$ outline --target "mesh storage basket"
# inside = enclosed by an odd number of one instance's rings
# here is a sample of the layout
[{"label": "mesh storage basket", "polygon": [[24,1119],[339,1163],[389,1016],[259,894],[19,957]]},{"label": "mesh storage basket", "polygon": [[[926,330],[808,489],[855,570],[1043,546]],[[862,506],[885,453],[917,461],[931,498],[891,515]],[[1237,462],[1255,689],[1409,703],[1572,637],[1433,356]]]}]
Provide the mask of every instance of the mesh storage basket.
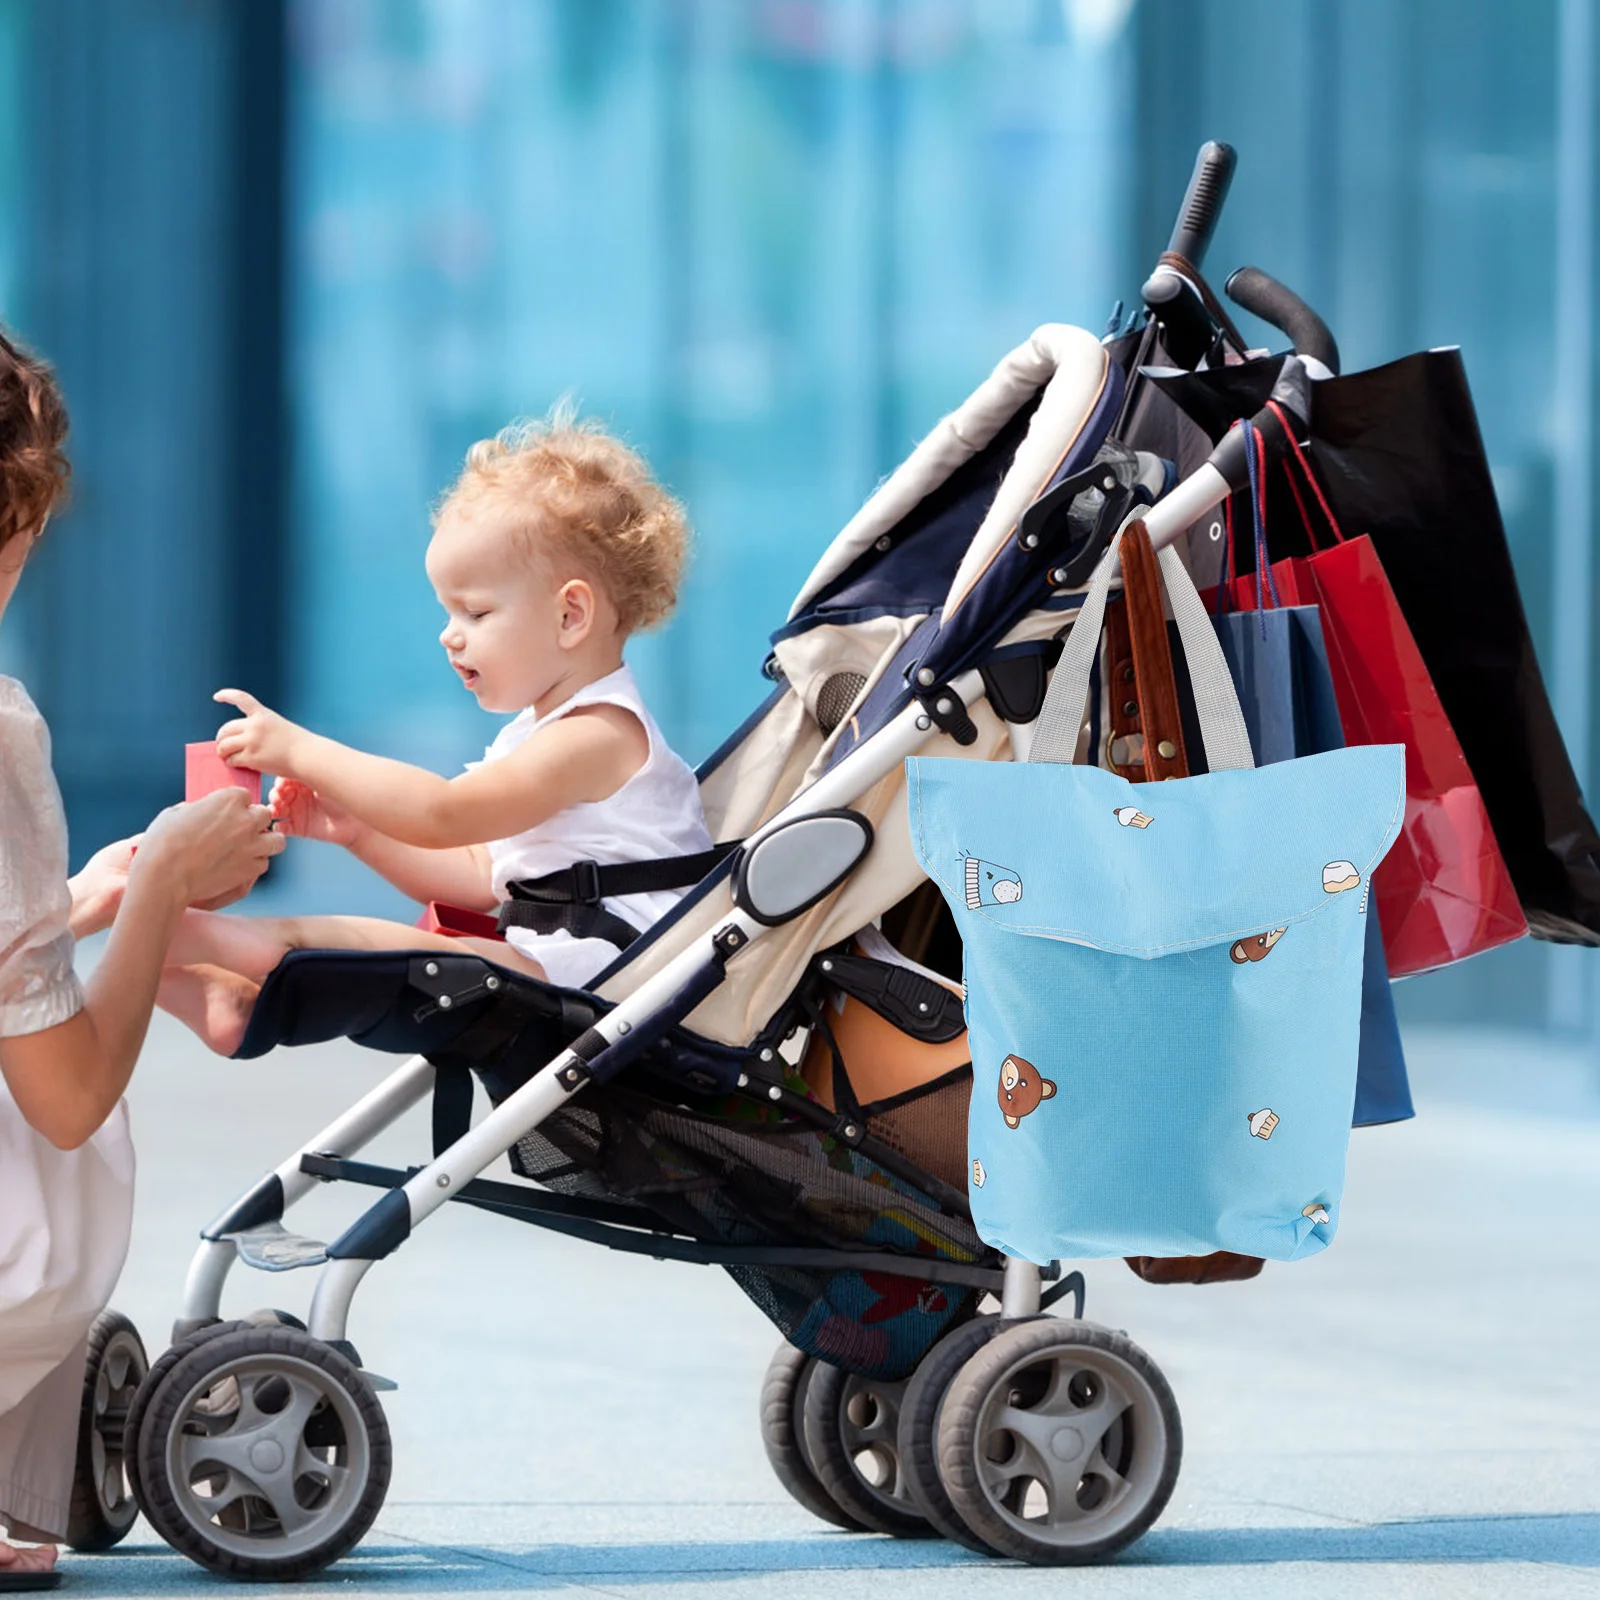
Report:
[{"label": "mesh storage basket", "polygon": [[[736,1096],[688,1108],[616,1084],[593,1087],[521,1140],[512,1150],[513,1169],[557,1192],[634,1203],[680,1232],[711,1243],[868,1250],[956,1263],[978,1263],[988,1255],[966,1216],[943,1212],[927,1195],[836,1138],[780,1108]],[[795,1346],[848,1370],[885,1379],[905,1377],[944,1330],[971,1314],[978,1291],[896,1273],[740,1265],[726,1270]],[[961,1182],[970,1074],[964,1084],[954,1073],[918,1094],[863,1110],[870,1130],[903,1155],[936,1147]]]}]

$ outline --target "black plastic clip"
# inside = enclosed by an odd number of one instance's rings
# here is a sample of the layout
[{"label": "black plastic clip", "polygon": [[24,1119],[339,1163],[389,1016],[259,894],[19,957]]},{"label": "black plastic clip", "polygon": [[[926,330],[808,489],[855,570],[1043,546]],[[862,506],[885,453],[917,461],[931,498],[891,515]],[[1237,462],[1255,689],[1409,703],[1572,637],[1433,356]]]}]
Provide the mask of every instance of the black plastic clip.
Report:
[{"label": "black plastic clip", "polygon": [[718,930],[712,937],[712,945],[718,959],[724,963],[749,942],[749,935],[736,924],[730,923]]},{"label": "black plastic clip", "polygon": [[960,697],[947,685],[942,685],[917,693],[916,697],[930,720],[960,746],[970,746],[977,741],[977,728]]}]

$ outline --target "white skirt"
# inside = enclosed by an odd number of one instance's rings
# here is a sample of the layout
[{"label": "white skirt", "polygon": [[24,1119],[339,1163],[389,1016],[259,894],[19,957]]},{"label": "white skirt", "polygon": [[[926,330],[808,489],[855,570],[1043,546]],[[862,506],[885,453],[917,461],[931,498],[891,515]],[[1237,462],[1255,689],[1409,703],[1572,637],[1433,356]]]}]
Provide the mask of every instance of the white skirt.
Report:
[{"label": "white skirt", "polygon": [[[130,1235],[135,1164],[126,1103],[121,1102],[91,1139],[74,1151],[60,1151],[26,1122],[0,1079],[0,1416],[14,1408],[79,1346],[98,1313],[108,1304],[123,1266]],[[75,1417],[63,1421],[74,1429]]]}]

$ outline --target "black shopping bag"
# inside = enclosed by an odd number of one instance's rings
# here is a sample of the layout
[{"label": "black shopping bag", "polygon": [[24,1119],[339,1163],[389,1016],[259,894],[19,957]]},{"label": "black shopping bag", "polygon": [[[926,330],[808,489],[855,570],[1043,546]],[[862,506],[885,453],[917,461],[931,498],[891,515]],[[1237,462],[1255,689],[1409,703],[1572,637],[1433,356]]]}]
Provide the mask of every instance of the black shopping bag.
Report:
[{"label": "black shopping bag", "polygon": [[[1534,936],[1561,942],[1600,944],[1600,844],[1552,711],[1528,630],[1462,360],[1457,350],[1436,350],[1312,385],[1311,451],[1334,512],[1348,532],[1369,533],[1476,782]],[[1154,383],[1213,439],[1266,402],[1282,358],[1269,358],[1215,371],[1158,377]],[[1306,553],[1306,538],[1291,495],[1274,495],[1267,543],[1273,559]]]}]

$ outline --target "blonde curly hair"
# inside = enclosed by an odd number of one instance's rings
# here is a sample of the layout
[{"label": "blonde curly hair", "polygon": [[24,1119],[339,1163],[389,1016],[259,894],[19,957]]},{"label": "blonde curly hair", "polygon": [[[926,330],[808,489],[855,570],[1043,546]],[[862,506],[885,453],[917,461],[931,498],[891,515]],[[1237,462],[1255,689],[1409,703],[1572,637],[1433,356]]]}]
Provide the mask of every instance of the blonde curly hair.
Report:
[{"label": "blonde curly hair", "polygon": [[451,509],[495,503],[525,512],[515,530],[531,557],[556,570],[569,562],[604,589],[625,635],[660,624],[675,606],[691,539],[683,506],[656,481],[644,459],[592,419],[579,419],[571,403],[563,400],[545,419],[518,421],[470,447],[461,474],[434,511],[434,526]]}]

